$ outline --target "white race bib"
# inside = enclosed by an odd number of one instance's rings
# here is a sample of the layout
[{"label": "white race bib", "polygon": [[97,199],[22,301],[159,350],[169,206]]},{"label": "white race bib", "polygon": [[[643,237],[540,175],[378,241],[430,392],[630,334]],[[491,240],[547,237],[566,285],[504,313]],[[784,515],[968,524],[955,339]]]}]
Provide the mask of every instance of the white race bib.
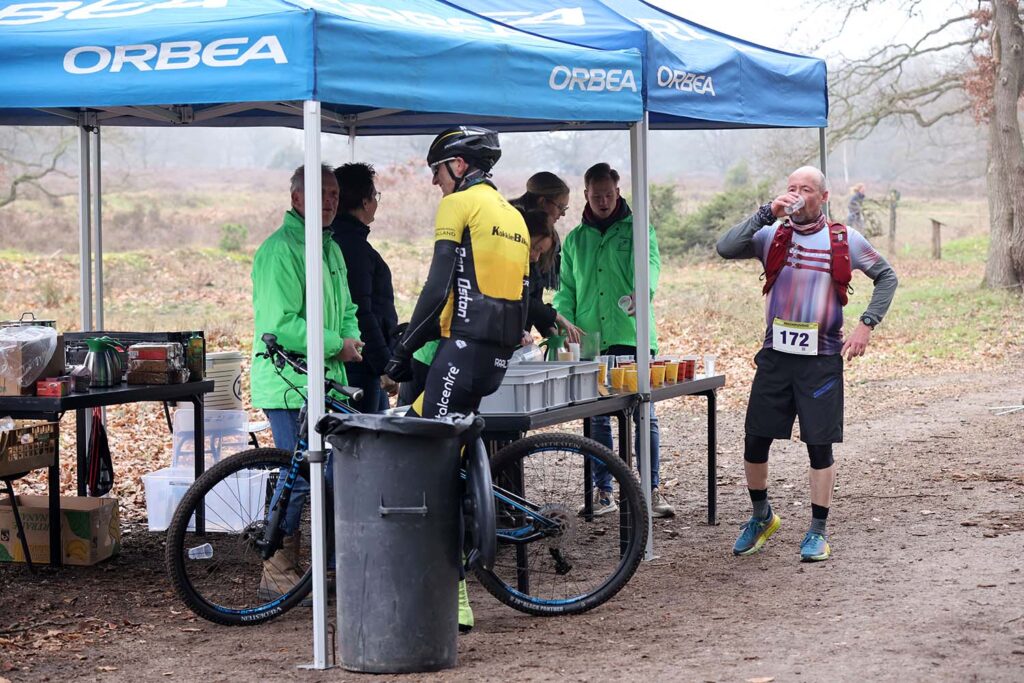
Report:
[{"label": "white race bib", "polygon": [[818,354],[818,322],[800,322],[786,321],[776,317],[773,322],[773,349],[785,353],[814,356]]}]

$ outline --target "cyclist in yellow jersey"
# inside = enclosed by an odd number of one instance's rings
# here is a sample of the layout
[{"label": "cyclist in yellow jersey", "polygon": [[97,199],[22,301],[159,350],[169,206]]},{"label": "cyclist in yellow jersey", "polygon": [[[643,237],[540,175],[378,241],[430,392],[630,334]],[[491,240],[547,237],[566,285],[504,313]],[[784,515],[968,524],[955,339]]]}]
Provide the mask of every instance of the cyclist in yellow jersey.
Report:
[{"label": "cyclist in yellow jersey", "polygon": [[507,361],[521,341],[525,322],[529,267],[530,238],[521,214],[498,193],[488,176],[501,154],[497,133],[483,128],[463,126],[442,132],[431,145],[427,158],[435,183],[444,195],[436,213],[434,251],[428,277],[406,332],[394,351],[385,372],[397,382],[410,378],[410,356],[425,343],[440,336],[441,342],[427,377],[424,392],[415,401],[409,414],[425,417],[441,417],[453,413],[467,414],[478,409],[481,399],[498,389],[507,368]]},{"label": "cyclist in yellow jersey", "polygon": [[[412,378],[411,355],[426,343],[440,337],[440,343],[429,369],[423,393],[413,402],[408,415],[432,418],[476,411],[483,397],[493,393],[502,382],[509,358],[522,339],[528,301],[530,238],[522,215],[501,196],[489,180],[489,173],[501,154],[497,133],[481,128],[464,126],[443,131],[431,144],[426,160],[433,173],[433,182],[444,194],[436,214],[434,252],[427,279],[406,330],[384,372],[398,383]],[[464,580],[459,581],[459,631],[468,632],[475,623]]]}]

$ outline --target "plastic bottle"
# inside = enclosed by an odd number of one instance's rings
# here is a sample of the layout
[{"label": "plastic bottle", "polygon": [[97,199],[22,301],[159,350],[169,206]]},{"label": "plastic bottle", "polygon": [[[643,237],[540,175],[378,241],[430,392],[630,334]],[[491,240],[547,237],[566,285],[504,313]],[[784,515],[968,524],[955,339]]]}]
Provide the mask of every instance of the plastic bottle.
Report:
[{"label": "plastic bottle", "polygon": [[204,338],[197,333],[193,333],[188,342],[186,355],[190,378],[193,381],[198,381],[204,379]]},{"label": "plastic bottle", "polygon": [[213,548],[208,542],[199,546],[188,549],[187,553],[189,558],[193,560],[210,559],[213,557]]}]

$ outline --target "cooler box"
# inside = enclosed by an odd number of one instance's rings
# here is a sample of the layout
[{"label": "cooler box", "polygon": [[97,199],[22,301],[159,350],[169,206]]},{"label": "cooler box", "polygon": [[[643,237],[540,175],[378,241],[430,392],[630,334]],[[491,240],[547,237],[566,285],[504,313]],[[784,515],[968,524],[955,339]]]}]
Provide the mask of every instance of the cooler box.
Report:
[{"label": "cooler box", "polygon": [[[264,470],[242,470],[221,482],[206,496],[206,532],[239,532],[252,522],[263,518],[268,492],[269,471]],[[193,468],[168,467],[143,476],[149,531],[166,531],[179,503],[194,480]],[[190,531],[194,530],[194,517],[188,527]]]}]

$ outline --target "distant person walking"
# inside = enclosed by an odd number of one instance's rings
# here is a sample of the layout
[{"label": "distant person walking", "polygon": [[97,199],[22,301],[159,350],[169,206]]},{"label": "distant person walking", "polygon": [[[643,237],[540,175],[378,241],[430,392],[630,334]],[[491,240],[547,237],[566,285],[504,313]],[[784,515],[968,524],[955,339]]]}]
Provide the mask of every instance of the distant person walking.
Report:
[{"label": "distant person walking", "polygon": [[[828,198],[824,175],[816,168],[804,166],[791,173],[786,191],[719,238],[717,252],[726,259],[757,258],[765,268],[766,330],[763,347],[755,357],[756,371],[750,394],[745,421],[744,469],[753,512],[734,545],[733,554],[746,556],[757,552],[782,523],[768,501],[768,455],[773,439],[790,439],[794,418],[800,417],[800,439],[806,443],[810,461],[811,523],[799,549],[802,561],[826,561],[832,552],[825,532],[835,479],[833,444],[843,441],[843,356],[850,360],[865,353],[872,331],[888,311],[898,283],[894,270],[857,230],[828,221],[821,208]],[[853,269],[861,270],[875,283],[871,300],[851,335],[843,338],[843,313]]]},{"label": "distant person walking", "polygon": [[864,183],[857,183],[851,187],[851,196],[848,205],[847,227],[853,228],[863,233],[864,226],[863,203],[866,197]]}]

